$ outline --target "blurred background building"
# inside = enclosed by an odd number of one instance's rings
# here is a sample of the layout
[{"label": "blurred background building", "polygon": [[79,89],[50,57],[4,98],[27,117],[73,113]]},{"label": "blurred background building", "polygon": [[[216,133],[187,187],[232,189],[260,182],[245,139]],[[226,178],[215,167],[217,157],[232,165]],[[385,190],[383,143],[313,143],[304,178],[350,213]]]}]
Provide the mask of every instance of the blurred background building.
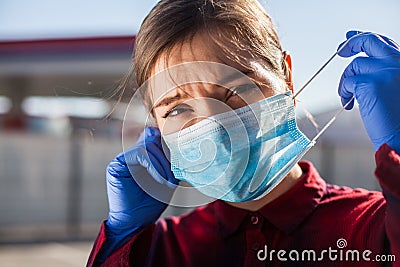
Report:
[{"label": "blurred background building", "polygon": [[[47,255],[54,260],[46,266],[82,266],[101,223],[107,216],[107,199],[105,185],[105,169],[109,161],[124,149],[121,140],[125,110],[133,92],[128,90],[119,100],[118,87],[130,67],[136,32],[141,20],[156,1],[119,1],[114,7],[104,1],[73,1],[76,6],[77,14],[68,13],[68,4],[64,4],[60,10],[51,0],[42,3],[49,8],[41,9],[30,1],[0,1],[0,83],[0,262],[9,260],[10,266],[26,266],[26,262],[17,259],[24,253]],[[348,2],[343,0],[335,3],[275,1],[261,1],[273,17],[285,48],[292,52],[296,85],[301,85],[334,51],[347,29],[373,30],[387,34],[396,40],[400,40],[397,27],[391,25],[399,25],[398,13],[400,4],[396,1],[386,0],[366,7],[363,1]],[[313,162],[327,181],[336,184],[380,190],[373,173],[375,167],[374,152],[362,125],[357,109],[350,112],[344,112],[304,158]],[[321,128],[338,109],[339,103],[335,92],[338,78],[347,61],[328,70],[301,99]],[[130,114],[131,123],[128,130],[134,140],[139,135],[143,113]],[[45,34],[37,30],[28,30],[29,24],[51,15],[53,20],[44,20],[37,28],[47,26],[53,30]],[[316,135],[317,129],[305,119],[301,119],[299,125],[310,136]],[[101,27],[118,19],[122,20],[125,28],[101,31]],[[58,20],[77,25],[74,31],[64,29]],[[187,210],[169,208],[163,216],[175,215]],[[31,244],[27,246],[19,246],[22,250],[10,250],[10,244]],[[99,25],[89,27],[85,23],[96,17]],[[20,29],[13,24],[12,14],[21,21]],[[66,245],[76,241],[85,242],[72,246]],[[325,12],[326,6],[338,12]],[[32,244],[45,243],[39,249]],[[348,10],[340,9],[341,4],[346,5]],[[84,27],[86,32],[79,28],[79,21]],[[362,5],[365,10],[361,11],[358,5]],[[79,263],[70,259],[76,257]],[[339,22],[337,13],[342,15]]]},{"label": "blurred background building", "polygon": [[87,238],[92,237],[95,229],[89,230],[93,223],[98,225],[100,218],[104,218],[107,204],[104,188],[104,171],[107,162],[121,150],[121,136],[122,118],[114,116],[124,114],[117,110],[111,114],[119,97],[118,88],[119,81],[129,67],[132,48],[135,40],[134,36],[118,37],[67,39],[51,39],[47,40],[0,42],[0,90],[2,111],[0,115],[1,136],[0,141],[0,179],[2,183],[0,190],[0,242],[30,241],[35,240]]}]

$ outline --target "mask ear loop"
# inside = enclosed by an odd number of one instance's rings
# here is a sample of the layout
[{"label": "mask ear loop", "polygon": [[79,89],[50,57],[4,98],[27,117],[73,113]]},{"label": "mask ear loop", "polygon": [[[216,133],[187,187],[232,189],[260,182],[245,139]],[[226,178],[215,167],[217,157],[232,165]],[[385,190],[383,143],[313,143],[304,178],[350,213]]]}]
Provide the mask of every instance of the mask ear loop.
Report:
[{"label": "mask ear loop", "polygon": [[318,138],[330,127],[337,118],[347,107],[354,99],[355,98],[353,94],[353,97],[338,111],[336,113],[325,125],[319,132],[312,140],[312,141],[310,142],[315,143]]},{"label": "mask ear loop", "polygon": [[334,53],[320,68],[299,90],[299,91],[295,93],[292,97],[294,99],[305,89],[320,72],[333,60],[338,53],[339,53],[340,49]]},{"label": "mask ear loop", "polygon": [[[351,39],[364,33],[360,33],[353,36],[346,40],[336,52],[319,68],[316,72],[292,97],[293,100],[302,92],[327,65],[332,61]],[[313,138],[311,142],[315,143],[318,138],[329,128],[336,119],[347,107],[355,98],[354,95],[353,96],[336,114],[328,121],[317,135]]]}]

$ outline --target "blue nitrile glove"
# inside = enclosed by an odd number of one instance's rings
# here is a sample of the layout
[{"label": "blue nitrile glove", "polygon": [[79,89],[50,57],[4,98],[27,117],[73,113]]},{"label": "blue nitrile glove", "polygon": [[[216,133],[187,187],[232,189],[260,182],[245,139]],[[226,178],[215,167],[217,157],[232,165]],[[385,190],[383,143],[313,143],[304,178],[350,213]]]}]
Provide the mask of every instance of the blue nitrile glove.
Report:
[{"label": "blue nitrile glove", "polygon": [[[101,251],[99,260],[103,261],[117,248],[126,242],[132,236],[148,225],[154,223],[160,216],[167,206],[167,204],[153,198],[155,196],[167,202],[171,199],[174,189],[178,183],[173,174],[170,167],[170,162],[166,159],[161,146],[161,136],[158,128],[151,127],[147,127],[143,132],[137,141],[134,147],[118,155],[108,166],[106,171],[107,189],[109,205],[109,215],[106,224],[106,231],[107,241]],[[146,193],[142,188],[146,189],[152,196]]]},{"label": "blue nitrile glove", "polygon": [[[364,51],[367,57],[356,57],[347,67],[342,75],[339,86],[338,92],[341,97],[343,106],[354,96],[359,104],[359,110],[368,134],[376,151],[382,144],[386,143],[392,147],[398,153],[400,153],[400,46],[387,37],[372,33],[363,33],[355,31],[349,31],[346,35],[347,39],[354,37],[345,44],[339,46],[339,55],[343,57],[350,57]],[[346,109],[351,109],[354,103],[351,103]]]}]

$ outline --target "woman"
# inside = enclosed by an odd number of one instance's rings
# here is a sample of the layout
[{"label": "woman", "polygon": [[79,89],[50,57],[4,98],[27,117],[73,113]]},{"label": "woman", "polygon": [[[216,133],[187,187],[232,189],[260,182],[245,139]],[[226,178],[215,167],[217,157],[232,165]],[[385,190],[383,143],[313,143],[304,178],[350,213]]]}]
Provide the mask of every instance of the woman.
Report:
[{"label": "woman", "polygon": [[[283,51],[269,17],[256,0],[168,0],[159,2],[145,19],[137,36],[132,75],[144,91],[144,100],[158,127],[147,127],[134,147],[114,159],[107,168],[107,188],[110,210],[108,220],[103,224],[87,266],[316,266],[324,264],[328,266],[365,266],[400,265],[400,135],[400,109],[397,104],[400,100],[400,53],[398,45],[386,37],[370,33],[348,32],[349,40],[340,51],[339,55],[347,57],[362,51],[370,57],[355,59],[345,71],[339,86],[339,93],[344,104],[356,98],[367,131],[376,149],[377,176],[384,194],[326,184],[311,163],[297,161],[312,144],[296,127],[293,112],[291,65],[290,55]],[[165,208],[179,180],[187,181],[206,195],[219,199],[186,215],[156,221]],[[398,261],[379,262],[377,257],[393,255]],[[161,141],[161,135],[168,148],[165,153]],[[166,155],[171,154],[171,166]],[[211,140],[212,145],[208,146],[206,140]]]}]

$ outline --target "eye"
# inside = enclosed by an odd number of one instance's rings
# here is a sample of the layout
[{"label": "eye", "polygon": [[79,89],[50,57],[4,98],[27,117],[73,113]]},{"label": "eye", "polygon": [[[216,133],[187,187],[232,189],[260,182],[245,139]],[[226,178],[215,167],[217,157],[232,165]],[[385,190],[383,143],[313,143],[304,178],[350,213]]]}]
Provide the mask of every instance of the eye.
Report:
[{"label": "eye", "polygon": [[233,87],[230,88],[231,94],[230,93],[229,97],[240,95],[248,92],[252,89],[254,89],[254,85],[252,84],[243,84],[241,85],[240,85]]},{"label": "eye", "polygon": [[192,108],[187,105],[179,105],[175,107],[166,112],[162,117],[163,118],[171,117],[175,117],[181,114],[189,111],[193,111]]}]

